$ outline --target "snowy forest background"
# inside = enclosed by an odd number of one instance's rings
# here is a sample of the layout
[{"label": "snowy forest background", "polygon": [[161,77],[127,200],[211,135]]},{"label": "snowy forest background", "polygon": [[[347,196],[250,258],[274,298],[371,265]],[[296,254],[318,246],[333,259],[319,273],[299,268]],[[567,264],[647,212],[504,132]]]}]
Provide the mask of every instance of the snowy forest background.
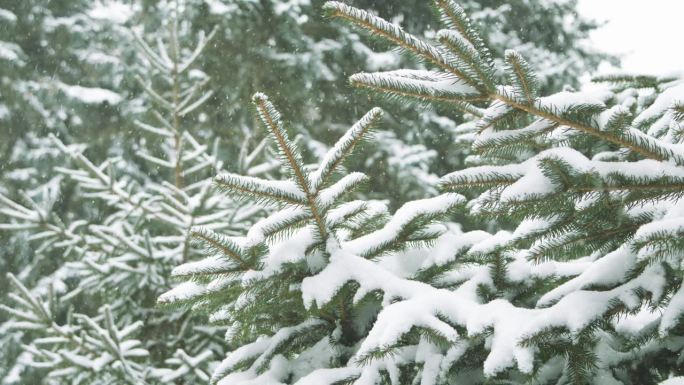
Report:
[{"label": "snowy forest background", "polygon": [[599,24],[578,14],[574,0],[365,1],[267,0],[90,1],[0,0],[0,271],[8,273],[0,281],[0,384],[511,384],[677,384],[682,370],[684,292],[681,288],[684,224],[684,130],[684,87],[678,78],[613,74],[580,84],[604,62],[619,69],[619,59],[594,49],[587,37]]}]

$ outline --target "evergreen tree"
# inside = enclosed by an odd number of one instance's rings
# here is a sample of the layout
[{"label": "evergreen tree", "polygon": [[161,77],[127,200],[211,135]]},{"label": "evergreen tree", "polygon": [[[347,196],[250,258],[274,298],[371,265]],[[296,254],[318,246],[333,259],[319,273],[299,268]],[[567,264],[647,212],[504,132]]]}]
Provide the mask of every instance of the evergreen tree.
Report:
[{"label": "evergreen tree", "polygon": [[[63,176],[51,171],[56,166],[63,165],[64,157],[45,136],[50,131],[66,139],[80,136],[79,141],[93,143],[109,143],[106,147],[116,153],[117,141],[107,140],[126,114],[121,89],[125,67],[121,65],[127,47],[119,38],[125,30],[119,23],[124,19],[109,20],[106,4],[82,1],[65,2],[33,0],[29,1],[0,1],[0,99],[0,193],[17,198],[25,194],[54,207],[54,211],[64,218],[69,217],[85,218],[93,214],[88,207],[71,198],[73,189],[63,186],[59,188]],[[51,249],[34,250],[20,234],[0,231],[0,270],[17,272],[23,281],[31,286],[63,263],[62,254]],[[11,368],[20,348],[16,333],[1,332],[0,342],[0,379]],[[3,302],[10,287],[6,279],[0,282],[0,296]],[[0,316],[0,322],[5,321],[4,314]]]},{"label": "evergreen tree", "polygon": [[[287,115],[301,117],[302,123],[295,127],[313,148],[313,155],[322,154],[358,113],[357,108],[367,96],[344,92],[347,75],[361,68],[370,71],[396,68],[411,61],[391,51],[374,53],[353,30],[332,25],[321,15],[322,0],[308,2],[205,0],[178,0],[183,15],[195,32],[216,28],[219,32],[201,59],[203,68],[213,76],[215,93],[205,106],[204,126],[213,138],[234,135],[237,128],[243,137],[252,137],[253,117],[241,107],[255,89],[269,89]],[[164,24],[175,1],[137,1],[123,2],[114,0],[66,2],[31,0],[19,2],[11,0],[0,5],[15,17],[13,22],[0,24],[0,38],[18,50],[22,64],[3,76],[3,94],[8,111],[23,111],[8,115],[4,120],[11,129],[10,138],[4,142],[3,164],[7,160],[13,144],[27,133],[59,132],[66,138],[90,143],[90,158],[99,163],[109,156],[132,156],[135,152],[133,140],[121,133],[136,129],[129,117],[139,112],[139,104],[120,102],[141,92],[138,85],[125,69],[135,65],[132,37],[126,27],[143,24],[151,31]],[[523,50],[543,59],[542,72],[549,75],[544,83],[553,88],[576,83],[576,77],[605,58],[584,48],[581,42],[594,25],[576,15],[573,2],[551,3],[541,6],[535,2],[492,0],[486,2],[469,0],[466,5],[475,12],[476,19],[495,35],[493,49],[503,51],[505,42],[518,42]],[[370,165],[357,164],[394,193],[397,202],[423,196],[432,190],[422,191],[428,183],[405,184],[393,165],[403,158],[402,175],[428,176],[433,181],[436,173],[452,170],[463,157],[445,146],[456,122],[461,122],[460,113],[448,113],[447,118],[435,113],[418,113],[413,109],[394,105],[385,140],[368,147],[366,158],[374,158],[386,165],[387,173],[375,175]],[[372,5],[384,14],[395,14],[409,22],[411,29],[421,30],[432,21],[429,1],[405,1],[400,3],[358,1],[360,6]],[[222,144],[226,153],[239,153],[239,140]],[[562,39],[552,39],[544,30],[562,32]],[[100,98],[83,99],[77,95],[99,93]],[[520,20],[525,20],[526,28],[520,29]],[[424,127],[420,130],[407,130],[411,127]],[[415,163],[407,164],[407,159],[415,159]]]},{"label": "evergreen tree", "polygon": [[[12,277],[13,306],[4,308],[15,319],[1,327],[4,349],[28,343],[18,359],[13,351],[2,358],[11,369],[4,383],[34,382],[48,372],[48,383],[204,382],[211,362],[224,354],[215,332],[227,325],[232,351],[214,373],[214,382],[239,383],[357,383],[543,382],[652,383],[678,372],[678,81],[631,76],[603,79],[612,85],[599,91],[552,93],[581,67],[564,67],[555,62],[587,53],[549,44],[523,46],[521,51],[546,64],[527,64],[520,53],[504,51],[502,44],[517,44],[518,27],[485,33],[481,39],[451,1],[436,2],[447,29],[436,34],[439,44],[425,43],[375,16],[332,2],[327,7],[334,14],[361,26],[418,57],[398,59],[392,52],[374,55],[353,32],[324,27],[317,3],[140,2],[145,24],[173,32],[156,48],[156,36],[134,38],[125,28],[111,27],[124,41],[136,41],[144,56],[140,81],[122,86],[118,68],[101,76],[109,89],[146,91],[145,98],[126,105],[119,98],[128,92],[104,93],[96,75],[85,86],[62,80],[53,84],[59,95],[98,96],[103,115],[70,116],[60,139],[49,140],[74,163],[56,171],[73,181],[74,194],[56,194],[58,180],[28,191],[26,200],[11,183],[2,187],[3,229],[31,234],[38,256],[19,276],[32,290]],[[365,178],[357,172],[340,177],[340,165],[377,122],[380,111],[373,109],[329,150],[323,143],[352,115],[333,88],[353,67],[394,72],[355,74],[353,84],[406,101],[412,98],[473,121],[459,126],[431,112],[420,116],[406,102],[386,125],[404,125],[412,131],[380,132],[353,168],[373,168],[378,191],[351,196],[392,198],[399,209],[390,217],[383,201],[344,200]],[[257,135],[245,141],[257,150],[249,155],[244,141],[253,123],[237,106],[253,87],[288,90],[274,93],[291,116],[302,116],[305,124],[294,126],[311,152],[300,155],[297,140],[289,141],[278,114],[261,93],[253,99],[264,130],[271,135],[284,166],[285,182],[256,178],[280,175],[268,158],[255,168],[253,162],[272,149]],[[472,218],[497,219],[496,228],[515,226],[515,231],[463,233],[452,223],[436,223],[467,199],[451,193],[401,204],[437,191],[435,171],[460,167],[468,152],[447,152],[452,131],[477,152],[468,162],[484,166],[454,173],[442,178],[441,188],[461,192],[471,200],[466,208]],[[471,4],[476,20],[523,20],[508,16],[540,13],[535,3]],[[207,245],[211,256],[181,266],[173,274],[191,281],[160,297],[161,303],[190,305],[190,309],[152,310],[152,299],[168,288],[168,272],[173,265],[201,257],[192,236]],[[72,122],[86,122],[126,132],[134,123],[139,131],[113,151],[99,151],[121,133],[97,134],[74,141]],[[230,28],[218,28],[203,57],[181,48],[176,39],[208,28],[205,18]],[[202,71],[190,71],[186,64],[200,57],[220,87],[216,97],[199,93],[209,77]],[[95,26],[80,31],[102,33],[98,28],[113,21],[95,12],[86,18],[58,16],[61,29],[68,20]],[[26,44],[2,45],[15,54],[10,78],[24,76]],[[222,168],[222,159],[240,174],[223,174],[216,181],[233,199],[214,195],[208,177]],[[263,211],[245,200],[280,209],[240,236]],[[224,146],[231,151],[207,151],[218,131],[233,139]],[[197,313],[208,312],[217,329],[192,326]],[[15,143],[45,151],[44,140],[28,135]],[[432,139],[415,137],[415,127],[438,127]],[[171,13],[190,15],[194,23],[169,23]],[[308,50],[307,69],[288,51]],[[50,255],[62,254],[69,263],[44,266]],[[121,113],[149,111],[139,123]],[[60,202],[69,200],[82,206],[64,213]],[[597,306],[567,317],[580,303]],[[557,17],[528,18],[543,23],[562,23]],[[87,158],[82,147],[63,143],[92,142]],[[648,166],[659,170],[656,175],[637,171]],[[46,270],[50,276],[34,284],[34,278]],[[419,70],[396,70],[401,65],[417,65]],[[37,175],[53,168],[43,161]],[[251,78],[254,68],[270,67]]]},{"label": "evergreen tree", "polygon": [[[156,297],[169,287],[168,276],[173,265],[198,257],[201,253],[191,242],[190,229],[198,224],[230,235],[242,229],[260,214],[250,206],[218,197],[211,188],[211,176],[223,168],[223,163],[215,154],[217,145],[201,145],[194,130],[190,130],[187,120],[194,119],[213,92],[204,90],[210,78],[194,66],[214,34],[200,34],[193,50],[182,47],[180,40],[191,33],[188,25],[173,16],[158,34],[150,36],[155,43],[155,49],[139,33],[134,35],[145,70],[145,78],[137,77],[141,87],[145,92],[149,121],[135,121],[141,138],[137,154],[143,161],[130,162],[120,158],[111,158],[101,164],[92,163],[83,153],[85,146],[67,145],[55,136],[49,137],[54,149],[72,161],[50,171],[66,177],[81,202],[91,202],[85,216],[61,215],[59,182],[47,184],[40,192],[23,194],[20,200],[12,200],[4,193],[0,195],[0,212],[6,221],[1,229],[26,233],[38,257],[24,266],[18,275],[23,281],[33,282],[32,274],[50,272],[28,288],[12,275],[10,281],[19,294],[10,297],[15,307],[1,306],[14,319],[2,325],[3,339],[11,342],[9,350],[21,341],[26,344],[21,356],[8,352],[7,372],[2,384],[37,382],[35,376],[47,375],[48,383],[105,384],[113,381],[133,384],[208,380],[208,367],[213,355],[223,353],[221,345],[216,343],[218,330],[193,324],[193,314],[181,311],[170,313],[154,308]],[[246,173],[267,174],[272,167],[267,163],[259,164],[267,150],[263,145],[250,152],[244,147],[238,170]],[[61,254],[62,266],[41,257]],[[131,339],[136,330],[141,340]]]},{"label": "evergreen tree", "polygon": [[[670,361],[650,368],[643,364],[681,348],[662,340],[679,339],[676,327],[681,309],[675,296],[682,281],[678,277],[680,251],[677,247],[681,167],[683,162],[678,119],[680,80],[645,77],[614,76],[596,80],[614,85],[583,92],[562,92],[542,97],[536,76],[520,53],[510,50],[505,53],[503,68],[497,67],[487,46],[460,7],[450,1],[436,1],[445,29],[437,33],[438,45],[425,42],[368,13],[335,2],[328,5],[331,12],[410,52],[429,63],[433,71],[404,71],[354,75],[350,80],[358,86],[393,95],[475,108],[477,133],[472,144],[484,165],[443,176],[441,184],[444,190],[473,194],[469,207],[471,215],[517,222],[514,233],[497,233],[480,263],[490,268],[493,287],[480,293],[487,310],[467,312],[460,322],[472,336],[478,330],[490,329],[490,351],[483,365],[485,376],[496,377],[512,366],[538,380],[577,383],[652,383],[678,372],[678,363]],[[505,292],[521,282],[539,280],[534,271],[551,262],[579,268],[574,279],[532,284],[533,303],[526,294],[517,298]],[[648,318],[627,331],[624,325],[637,314]],[[394,319],[388,318],[389,323],[374,326],[379,330],[387,330]],[[511,325],[515,319],[526,319],[526,325]],[[437,309],[432,312],[445,316],[447,312]],[[505,80],[498,79],[497,73],[505,73]],[[568,277],[567,271],[554,274]]]},{"label": "evergreen tree", "polygon": [[[214,253],[208,259],[179,266],[173,275],[190,279],[159,298],[162,303],[188,304],[195,311],[208,311],[212,320],[231,325],[227,338],[234,348],[213,374],[214,384],[321,384],[488,383],[655,384],[681,372],[681,315],[682,197],[684,153],[681,142],[682,80],[614,75],[596,80],[603,85],[578,92],[541,93],[536,73],[517,51],[507,50],[500,66],[462,8],[449,0],[435,0],[444,28],[437,33],[435,43],[425,41],[370,13],[335,1],[326,4],[328,12],[424,60],[428,70],[407,69],[352,75],[352,84],[397,98],[467,110],[477,127],[472,140],[480,165],[451,173],[441,178],[442,196],[405,203],[391,218],[372,202],[338,200],[364,179],[358,172],[328,180],[377,116],[375,109],[348,131],[315,168],[306,168],[296,145],[289,140],[278,112],[261,93],[253,98],[259,117],[277,144],[290,179],[276,182],[228,174],[217,177],[216,183],[232,195],[282,208],[253,226],[244,237],[222,237],[206,231],[197,232]],[[454,224],[436,222],[460,206],[470,215],[512,224],[515,230],[490,234],[482,231],[462,232]]]}]

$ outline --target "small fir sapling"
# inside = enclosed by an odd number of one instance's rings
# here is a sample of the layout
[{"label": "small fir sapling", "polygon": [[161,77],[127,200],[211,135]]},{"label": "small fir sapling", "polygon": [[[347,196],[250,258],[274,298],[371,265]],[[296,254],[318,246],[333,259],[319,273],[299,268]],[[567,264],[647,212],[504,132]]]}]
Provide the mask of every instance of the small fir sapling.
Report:
[{"label": "small fir sapling", "polygon": [[[150,105],[148,116],[154,120],[135,121],[141,138],[137,156],[156,172],[143,176],[136,163],[113,157],[100,164],[92,163],[84,153],[87,146],[67,144],[53,134],[47,141],[51,151],[61,152],[69,161],[50,170],[60,176],[57,183],[46,184],[43,194],[25,194],[22,200],[14,200],[0,193],[0,211],[5,223],[0,225],[1,230],[25,233],[38,254],[61,253],[66,261],[28,290],[15,278],[11,279],[24,297],[12,296],[18,308],[2,306],[13,319],[1,326],[9,335],[26,345],[10,371],[12,381],[24,381],[34,370],[56,381],[94,384],[107,383],[117,376],[125,383],[165,383],[171,381],[201,381],[209,379],[209,367],[224,350],[217,342],[219,330],[195,324],[196,316],[183,311],[166,311],[155,308],[155,298],[170,287],[169,272],[175,265],[200,257],[202,252],[192,244],[191,228],[198,226],[227,234],[238,234],[262,214],[252,205],[225,199],[211,188],[213,175],[224,167],[215,144],[202,144],[188,124],[211,96],[209,76],[194,67],[215,33],[200,33],[195,48],[188,50],[183,43],[191,37],[190,26],[174,17],[164,29],[152,35],[156,48],[149,45],[146,36],[133,32],[144,70],[137,79]],[[107,330],[115,330],[120,324],[128,338],[138,329],[137,347],[151,353],[120,357],[122,372],[113,373],[80,364],[86,359],[107,368],[117,356],[110,352],[111,359],[97,358],[98,346],[110,346],[109,337],[99,332],[104,318]],[[244,172],[267,176],[272,168],[264,144],[252,149],[244,141],[243,150],[235,160]],[[91,218],[61,217],[58,208],[60,182],[73,189],[92,211]],[[60,340],[48,343],[52,336],[72,332],[70,339],[101,338],[88,346],[75,344],[63,347]],[[45,295],[56,299],[50,313],[45,314],[38,304]],[[20,320],[24,315],[44,326],[38,328]],[[40,258],[26,270],[40,269]],[[79,315],[63,317],[65,312]],[[84,357],[82,361],[67,358]]]}]

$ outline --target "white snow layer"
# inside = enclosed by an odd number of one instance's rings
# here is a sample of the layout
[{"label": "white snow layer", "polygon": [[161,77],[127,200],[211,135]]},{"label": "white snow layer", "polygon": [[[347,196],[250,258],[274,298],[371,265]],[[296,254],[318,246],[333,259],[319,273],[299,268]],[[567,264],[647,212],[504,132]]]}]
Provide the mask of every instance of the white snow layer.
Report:
[{"label": "white snow layer", "polygon": [[17,21],[17,16],[12,12],[6,9],[2,8],[0,8],[0,20],[13,24]]},{"label": "white snow layer", "polygon": [[23,53],[20,47],[16,44],[4,41],[0,41],[0,59],[1,59],[13,62],[21,63],[20,57]]},{"label": "white snow layer", "polygon": [[116,1],[105,0],[104,2],[97,2],[93,8],[87,13],[91,18],[99,20],[106,20],[116,24],[124,24],[132,17],[135,11],[132,8],[130,4]]},{"label": "white snow layer", "polygon": [[74,85],[60,84],[59,87],[64,94],[70,98],[86,104],[95,104],[108,103],[112,105],[115,105],[122,101],[122,96],[110,90],[96,87],[85,87]]}]

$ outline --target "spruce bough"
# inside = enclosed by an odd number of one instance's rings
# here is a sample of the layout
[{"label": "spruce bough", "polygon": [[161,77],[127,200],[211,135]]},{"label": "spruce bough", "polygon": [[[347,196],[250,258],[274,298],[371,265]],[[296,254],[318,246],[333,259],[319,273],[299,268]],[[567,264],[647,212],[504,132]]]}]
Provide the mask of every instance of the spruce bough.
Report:
[{"label": "spruce bough", "polygon": [[[371,262],[384,254],[401,252],[428,245],[445,232],[445,226],[435,226],[434,222],[463,202],[459,196],[449,193],[433,198],[408,203],[390,217],[384,203],[344,199],[367,179],[359,172],[344,173],[343,163],[365,139],[382,114],[377,108],[371,110],[346,132],[325,155],[319,165],[313,169],[304,165],[298,147],[290,139],[278,112],[265,95],[255,94],[253,103],[260,120],[278,149],[287,180],[273,181],[231,174],[218,175],[215,185],[237,200],[250,200],[279,209],[254,225],[245,236],[228,238],[205,230],[199,230],[196,237],[217,252],[206,260],[185,264],[175,269],[173,275],[191,279],[160,297],[160,302],[165,304],[184,303],[209,312],[211,320],[229,325],[230,342],[238,346],[217,368],[213,377],[213,382],[230,383],[249,378],[264,382],[275,381],[287,371],[298,370],[302,376],[312,362],[348,363],[368,330],[369,324],[361,320],[374,318],[383,300],[378,286],[384,277],[393,279]],[[358,371],[348,369],[329,372],[323,380],[319,372],[306,381],[341,381],[358,376]],[[360,287],[354,283],[358,274],[374,281],[370,286]]]}]

